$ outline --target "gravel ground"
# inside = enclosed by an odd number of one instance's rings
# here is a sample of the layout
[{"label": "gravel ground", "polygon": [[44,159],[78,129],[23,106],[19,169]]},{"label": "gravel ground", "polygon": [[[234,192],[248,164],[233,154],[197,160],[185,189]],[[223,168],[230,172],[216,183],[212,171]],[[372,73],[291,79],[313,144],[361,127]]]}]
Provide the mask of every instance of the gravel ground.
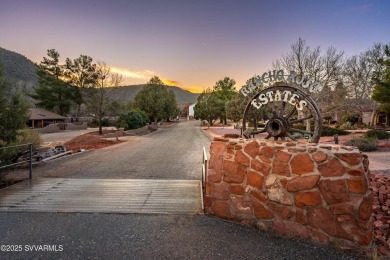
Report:
[{"label": "gravel ground", "polygon": [[[0,236],[1,245],[21,245],[23,252],[0,252],[0,259],[360,259],[364,257],[354,253],[341,251],[330,247],[313,244],[305,241],[281,237],[271,233],[261,232],[257,229],[207,216],[185,215],[94,214],[16,213],[0,213]],[[25,251],[32,245],[56,245],[59,252]]]}]

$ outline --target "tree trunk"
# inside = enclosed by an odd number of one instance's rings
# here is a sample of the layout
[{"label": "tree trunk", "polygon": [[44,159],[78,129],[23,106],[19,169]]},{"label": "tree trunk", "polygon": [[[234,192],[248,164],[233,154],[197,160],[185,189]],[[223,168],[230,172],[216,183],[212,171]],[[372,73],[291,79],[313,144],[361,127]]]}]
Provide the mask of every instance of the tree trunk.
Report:
[{"label": "tree trunk", "polygon": [[76,122],[79,122],[79,120],[81,109],[81,104],[80,104],[78,105],[77,106],[77,110],[76,114],[77,112],[76,117]]},{"label": "tree trunk", "polygon": [[102,123],[100,123],[99,128],[99,135],[102,135],[103,134],[102,129]]}]

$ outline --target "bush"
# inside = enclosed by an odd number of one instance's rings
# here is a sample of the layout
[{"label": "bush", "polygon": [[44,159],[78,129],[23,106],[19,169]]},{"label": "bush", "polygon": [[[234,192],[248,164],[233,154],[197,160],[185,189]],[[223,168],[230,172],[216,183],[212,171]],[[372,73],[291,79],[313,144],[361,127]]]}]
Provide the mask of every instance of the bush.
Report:
[{"label": "bush", "polygon": [[350,133],[344,130],[339,129],[326,126],[323,126],[322,133],[321,137],[322,136],[332,136],[336,134],[339,135],[346,135]]},{"label": "bush", "polygon": [[366,139],[360,138],[354,138],[345,142],[344,144],[348,146],[353,146],[357,147],[360,151],[365,151],[365,152],[377,150],[377,146],[376,142],[370,141]]},{"label": "bush", "polygon": [[41,144],[41,137],[39,132],[33,130],[28,129],[24,130],[21,130],[19,135],[17,139],[17,143],[20,144],[31,143],[33,144],[33,148],[39,148]]},{"label": "bush", "polygon": [[[6,165],[17,162],[22,155],[28,153],[29,155],[29,146],[22,146],[20,147],[16,147],[4,149],[0,149],[0,166]],[[18,133],[16,141],[8,144],[7,146],[16,146],[18,145],[31,143],[33,144],[33,148],[37,148],[41,145],[41,140],[39,132],[33,130],[25,129],[23,130],[19,130]]]},{"label": "bush", "polygon": [[[103,127],[107,127],[110,126],[110,123],[108,118],[103,118],[102,121],[102,125]],[[93,119],[91,123],[91,126],[95,127],[99,126],[99,124],[98,119],[94,118]]]},{"label": "bush", "polygon": [[388,132],[381,130],[368,130],[364,135],[365,138],[375,139],[379,140],[386,139],[390,138],[390,134]]},{"label": "bush", "polygon": [[149,123],[149,119],[147,115],[144,111],[138,110],[132,110],[126,114],[121,114],[118,119],[116,123],[116,127],[118,128],[120,127],[124,127],[126,131],[127,130],[140,128],[144,126]]},{"label": "bush", "polygon": [[292,137],[296,140],[301,139],[303,138],[303,134],[296,132],[293,134],[292,133]]},{"label": "bush", "polygon": [[340,129],[345,130],[356,130],[357,128],[357,126],[356,126],[350,122],[348,122],[350,121],[346,122],[340,126]]}]

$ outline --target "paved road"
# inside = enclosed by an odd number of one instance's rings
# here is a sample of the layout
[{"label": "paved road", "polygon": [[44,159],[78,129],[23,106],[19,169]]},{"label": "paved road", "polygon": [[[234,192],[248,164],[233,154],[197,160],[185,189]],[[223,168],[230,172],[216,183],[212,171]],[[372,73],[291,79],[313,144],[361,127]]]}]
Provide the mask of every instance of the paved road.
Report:
[{"label": "paved road", "polygon": [[[0,212],[0,245],[11,245],[0,249],[21,249],[22,252],[0,252],[0,259],[314,259],[358,259],[357,254],[340,251],[330,247],[316,245],[312,243],[278,236],[250,227],[208,216],[198,215],[152,215],[130,214],[43,213],[8,212]],[[184,122],[169,128],[160,130],[146,137],[136,137],[131,141],[97,151],[90,152],[70,158],[66,158],[41,165],[34,170],[34,176],[52,176],[78,178],[150,178],[173,179],[200,179],[200,169],[202,146],[209,146],[209,139],[196,127],[196,122]],[[58,252],[48,252],[48,246]]]},{"label": "paved road", "polygon": [[54,177],[77,178],[120,178],[143,179],[200,179],[201,174],[202,152],[203,147],[209,148],[211,142],[197,126],[199,121],[180,122],[168,128],[161,128],[157,131],[145,137],[132,137],[126,142],[113,146],[62,159],[41,163],[33,172],[33,177]]},{"label": "paved road", "polygon": [[376,151],[372,152],[366,152],[364,153],[368,156],[369,162],[369,168],[373,171],[381,171],[385,170],[389,171],[390,169],[390,160],[389,162],[390,155],[390,151],[385,151],[377,152],[379,151]]},{"label": "paved road", "polygon": [[[10,253],[0,252],[0,259],[293,259],[358,259],[358,255],[342,252],[331,248],[289,238],[284,238],[270,233],[260,232],[257,229],[207,216],[187,215],[152,215],[130,214],[73,214],[59,213],[55,214],[45,213],[0,213],[0,244],[5,245],[21,245],[23,252],[16,252]],[[26,251],[33,245],[51,245],[56,247],[59,252]]]}]

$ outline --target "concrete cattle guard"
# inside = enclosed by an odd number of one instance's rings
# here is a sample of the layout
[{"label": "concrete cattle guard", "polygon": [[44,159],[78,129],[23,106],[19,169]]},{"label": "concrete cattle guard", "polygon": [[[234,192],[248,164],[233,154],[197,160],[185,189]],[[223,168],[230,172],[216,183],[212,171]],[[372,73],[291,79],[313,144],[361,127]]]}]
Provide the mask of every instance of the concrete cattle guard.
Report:
[{"label": "concrete cattle guard", "polygon": [[[317,143],[321,135],[322,127],[322,121],[319,109],[313,99],[302,90],[296,87],[297,85],[311,93],[317,92],[321,86],[319,82],[315,82],[312,78],[306,77],[302,75],[298,75],[293,71],[286,75],[282,69],[278,71],[274,70],[252,78],[247,81],[247,85],[241,88],[240,92],[245,96],[252,95],[243,115],[243,134],[247,139],[252,135],[268,132],[266,139],[273,137],[275,140],[288,138],[295,141],[297,138],[297,134],[305,135],[312,142]],[[247,121],[249,117],[264,120],[268,120],[264,128],[257,130],[257,121],[252,122],[255,126],[252,132],[247,130]],[[297,125],[305,126],[306,123],[306,129],[297,128]]]}]

